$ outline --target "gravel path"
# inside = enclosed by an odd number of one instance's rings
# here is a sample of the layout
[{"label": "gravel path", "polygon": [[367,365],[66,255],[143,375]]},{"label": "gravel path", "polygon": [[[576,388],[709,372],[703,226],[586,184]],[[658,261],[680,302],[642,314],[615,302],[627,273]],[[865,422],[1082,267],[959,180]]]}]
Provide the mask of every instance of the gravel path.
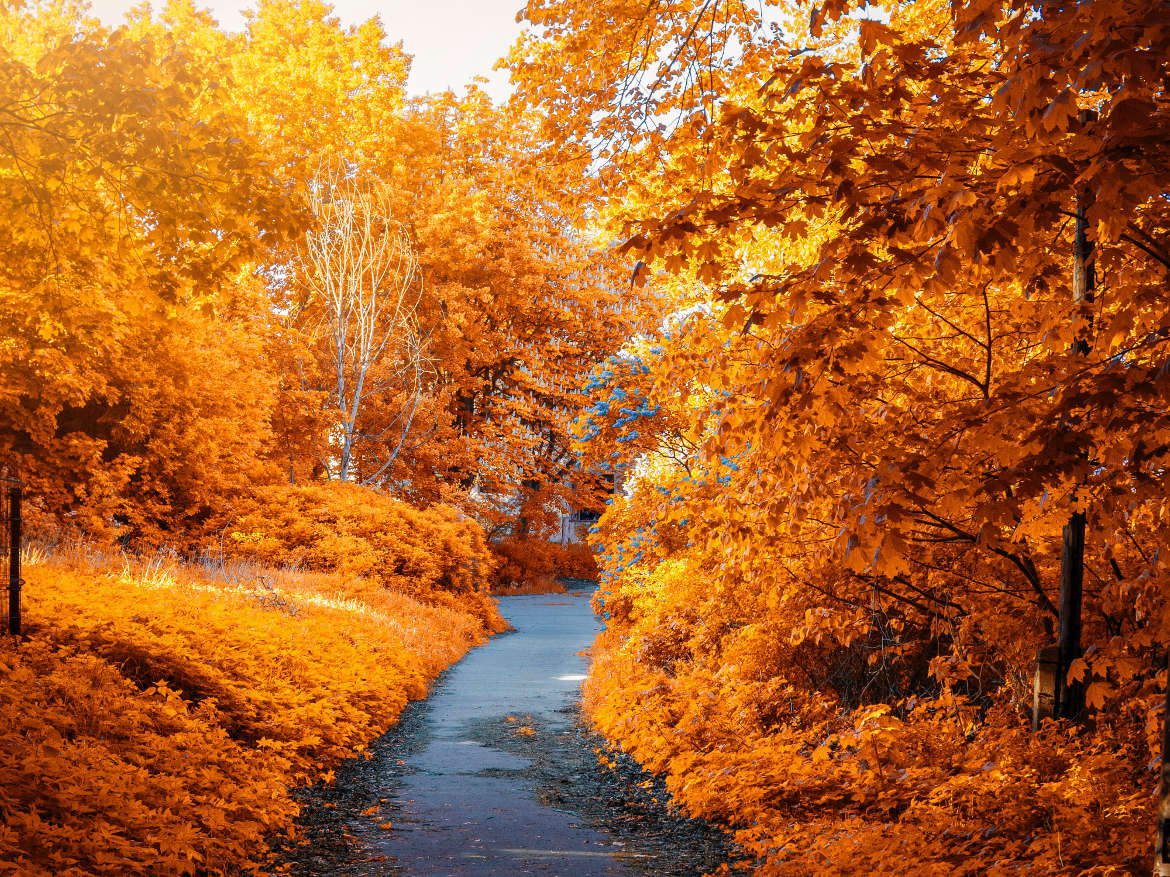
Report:
[{"label": "gravel path", "polygon": [[[588,600],[592,590],[573,589],[566,595],[501,597],[501,610],[516,629],[475,650],[439,678],[427,699],[408,706],[399,724],[372,746],[370,760],[354,759],[338,771],[335,783],[304,792],[303,843],[284,851],[282,859],[296,877],[373,877],[377,875],[593,875],[699,875],[716,869],[731,853],[722,832],[669,811],[665,790],[630,759],[609,752],[604,740],[584,730],[578,711],[579,686],[588,666],[580,651],[589,646],[598,628]],[[616,760],[617,767],[601,767],[599,751]]]}]

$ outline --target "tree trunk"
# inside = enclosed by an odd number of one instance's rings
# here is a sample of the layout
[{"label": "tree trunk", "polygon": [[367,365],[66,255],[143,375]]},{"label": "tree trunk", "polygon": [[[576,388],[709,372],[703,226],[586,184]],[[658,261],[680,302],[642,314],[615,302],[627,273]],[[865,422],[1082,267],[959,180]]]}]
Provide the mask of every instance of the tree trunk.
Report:
[{"label": "tree trunk", "polygon": [[1063,532],[1063,541],[1059,614],[1057,687],[1055,700],[1056,716],[1075,720],[1082,713],[1084,686],[1078,682],[1069,682],[1068,675],[1069,667],[1080,655],[1082,605],[1086,519],[1083,513],[1075,512],[1065,526]]},{"label": "tree trunk", "polygon": [[[1055,708],[1058,718],[1078,719],[1083,711],[1083,685],[1069,682],[1068,673],[1072,663],[1081,654],[1082,606],[1086,518],[1084,512],[1076,511],[1071,516],[1063,531],[1059,610],[1058,649]],[[1095,287],[1094,246],[1087,236],[1088,225],[1084,200],[1078,197],[1076,216],[1073,269],[1073,300],[1078,306],[1093,301]],[[1073,353],[1082,357],[1089,352],[1088,337],[1074,340]],[[1083,126],[1096,120],[1096,115],[1092,110],[1081,111],[1079,122]]]}]

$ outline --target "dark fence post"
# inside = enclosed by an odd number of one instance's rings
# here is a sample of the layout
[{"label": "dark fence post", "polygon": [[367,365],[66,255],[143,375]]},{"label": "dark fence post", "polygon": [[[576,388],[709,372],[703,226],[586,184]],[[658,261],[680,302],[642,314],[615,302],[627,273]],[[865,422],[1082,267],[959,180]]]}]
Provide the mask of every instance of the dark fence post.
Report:
[{"label": "dark fence post", "polygon": [[1032,727],[1034,731],[1040,729],[1043,719],[1054,717],[1058,687],[1057,680],[1059,664],[1059,647],[1049,646],[1038,650],[1034,679]]},{"label": "dark fence post", "polygon": [[9,602],[8,612],[9,618],[9,634],[14,635],[21,635],[21,546],[22,542],[21,521],[22,488],[18,486],[14,486],[9,489],[9,586],[8,590]]}]

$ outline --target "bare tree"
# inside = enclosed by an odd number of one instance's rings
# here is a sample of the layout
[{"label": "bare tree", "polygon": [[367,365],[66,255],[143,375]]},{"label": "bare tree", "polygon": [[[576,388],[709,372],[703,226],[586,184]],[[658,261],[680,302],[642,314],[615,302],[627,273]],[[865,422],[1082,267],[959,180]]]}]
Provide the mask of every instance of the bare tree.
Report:
[{"label": "bare tree", "polygon": [[[322,328],[328,335],[335,383],[330,388],[331,402],[339,412],[337,475],[343,482],[351,479],[356,441],[369,442],[384,450],[374,452],[374,470],[361,480],[368,484],[382,484],[409,435],[432,372],[425,339],[419,329],[416,313],[423,288],[417,255],[406,229],[394,216],[386,187],[361,179],[345,165],[322,165],[309,185],[309,204],[316,221],[305,237],[299,259],[305,281],[323,309]],[[378,432],[363,433],[359,427],[365,401],[379,395],[392,409],[380,419]]]}]

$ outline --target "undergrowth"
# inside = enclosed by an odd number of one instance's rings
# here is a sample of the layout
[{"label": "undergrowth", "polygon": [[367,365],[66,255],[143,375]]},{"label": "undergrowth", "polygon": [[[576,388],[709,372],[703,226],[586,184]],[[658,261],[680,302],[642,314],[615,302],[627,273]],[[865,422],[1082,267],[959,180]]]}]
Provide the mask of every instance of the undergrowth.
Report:
[{"label": "undergrowth", "polygon": [[141,560],[76,542],[32,548],[25,553],[25,640],[3,638],[0,647],[0,875],[226,875],[263,871],[267,837],[290,829],[297,809],[290,789],[332,776],[332,768],[395,723],[407,701],[423,696],[433,676],[505,624],[478,599],[465,612],[453,601],[438,602],[340,574],[270,569],[239,561],[193,564],[163,555]]}]

